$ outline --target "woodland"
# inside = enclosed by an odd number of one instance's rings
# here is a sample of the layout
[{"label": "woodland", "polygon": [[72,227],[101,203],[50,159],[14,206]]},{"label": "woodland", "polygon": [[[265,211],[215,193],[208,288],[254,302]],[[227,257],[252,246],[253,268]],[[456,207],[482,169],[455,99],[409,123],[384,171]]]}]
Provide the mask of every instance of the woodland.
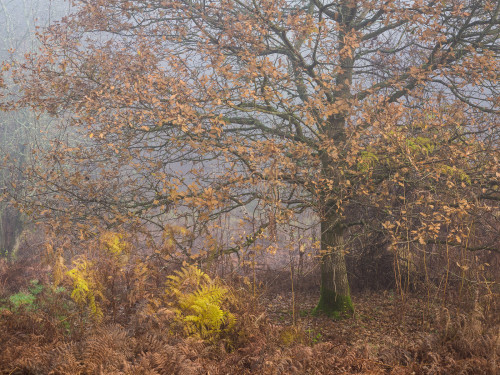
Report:
[{"label": "woodland", "polygon": [[499,374],[500,365],[500,2],[491,0],[0,0],[0,374],[263,374]]}]

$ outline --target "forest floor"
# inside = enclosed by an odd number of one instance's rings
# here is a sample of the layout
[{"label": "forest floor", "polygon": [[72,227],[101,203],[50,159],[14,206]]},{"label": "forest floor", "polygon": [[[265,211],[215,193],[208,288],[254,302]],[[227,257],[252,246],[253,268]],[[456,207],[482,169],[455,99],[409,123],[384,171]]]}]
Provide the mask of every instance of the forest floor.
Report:
[{"label": "forest floor", "polygon": [[[63,306],[69,295],[61,295],[55,299],[41,286],[31,281],[35,272],[18,264],[11,266],[22,268],[0,272],[0,281],[6,281],[5,275],[15,271],[17,283],[21,283],[17,275],[24,273],[25,284],[34,297],[32,304],[35,308],[17,310],[4,308],[0,313],[0,374],[142,374],[215,375],[260,374],[264,375],[315,374],[499,374],[500,352],[500,320],[498,295],[485,296],[470,304],[457,303],[458,298],[445,303],[424,293],[401,295],[392,291],[354,293],[353,298],[356,310],[352,317],[336,321],[323,316],[314,316],[310,314],[318,299],[317,292],[303,291],[295,294],[293,300],[291,292],[275,290],[253,296],[251,288],[244,289],[241,284],[233,286],[235,302],[230,306],[237,321],[231,334],[208,340],[186,336],[172,328],[170,315],[140,313],[140,309],[130,311],[114,321],[108,318],[97,324],[78,317],[77,311],[62,318],[55,306]],[[7,301],[5,290],[1,301]]]},{"label": "forest floor", "polygon": [[[333,320],[325,316],[314,316],[310,313],[320,297],[314,293],[301,293],[295,296],[298,306],[295,316],[295,324],[305,330],[314,342],[327,341],[337,344],[345,344],[355,346],[366,344],[379,347],[390,346],[396,341],[399,345],[414,341],[415,337],[425,331],[432,331],[427,318],[430,313],[431,306],[416,295],[406,297],[406,301],[402,301],[401,297],[392,292],[366,292],[353,295],[353,299],[356,309],[352,317],[340,320]],[[285,293],[276,296],[266,303],[266,308],[272,320],[283,326],[290,326],[294,324],[291,306],[291,293]]]},{"label": "forest floor", "polygon": [[[298,307],[295,314],[295,326],[307,335],[307,341],[317,344],[322,343],[341,348],[347,353],[356,353],[357,358],[371,365],[367,373],[377,372],[409,374],[500,374],[500,364],[498,360],[500,352],[500,329],[498,311],[492,311],[492,305],[477,304],[471,309],[455,304],[447,303],[416,293],[403,296],[390,291],[356,293],[352,296],[356,310],[351,318],[336,321],[324,316],[314,316],[310,314],[320,297],[314,293],[298,293],[294,298]],[[291,306],[291,293],[283,293],[266,301],[266,307],[272,321],[287,327],[293,326],[294,322]],[[353,374],[359,372],[354,368]],[[361,365],[360,373],[364,373]]]}]

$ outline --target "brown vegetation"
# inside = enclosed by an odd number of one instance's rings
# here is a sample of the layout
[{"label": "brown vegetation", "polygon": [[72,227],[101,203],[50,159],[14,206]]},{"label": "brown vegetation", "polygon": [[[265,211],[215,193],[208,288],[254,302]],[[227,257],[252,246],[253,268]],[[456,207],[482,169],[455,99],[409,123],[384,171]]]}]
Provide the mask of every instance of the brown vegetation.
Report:
[{"label": "brown vegetation", "polygon": [[[254,298],[251,283],[246,277],[227,277],[224,286],[229,292],[223,306],[234,315],[234,325],[213,337],[203,339],[182,329],[165,299],[165,282],[170,271],[155,269],[155,263],[144,260],[143,267],[150,268],[146,278],[120,278],[102,289],[103,295],[109,296],[109,288],[113,285],[115,299],[103,298],[98,301],[102,307],[102,316],[96,320],[89,306],[82,309],[70,298],[72,282],[67,276],[60,282],[68,289],[57,291],[45,276],[48,270],[40,267],[39,259],[23,266],[21,262],[31,256],[36,258],[36,250],[23,247],[20,260],[9,264],[3,262],[0,278],[3,287],[0,329],[0,372],[8,374],[299,374],[496,374],[500,352],[500,315],[499,294],[471,294],[472,289],[465,290],[461,298],[445,304],[439,293],[429,296],[423,288],[407,295],[398,290],[355,293],[354,298],[357,308],[353,317],[339,321],[309,315],[318,295],[304,289],[294,295],[296,315],[294,324],[289,284],[286,271],[258,274],[257,279],[261,286]],[[15,289],[36,295],[33,302],[15,306],[7,297],[14,295]],[[105,269],[99,264],[110,260],[93,258],[97,279]],[[12,279],[11,271],[24,271],[23,278]],[[28,282],[42,276],[43,284]],[[159,283],[150,275],[161,274]],[[303,283],[314,288],[305,276]],[[135,298],[138,288],[143,298]],[[42,291],[35,290],[37,285],[43,285]]]}]

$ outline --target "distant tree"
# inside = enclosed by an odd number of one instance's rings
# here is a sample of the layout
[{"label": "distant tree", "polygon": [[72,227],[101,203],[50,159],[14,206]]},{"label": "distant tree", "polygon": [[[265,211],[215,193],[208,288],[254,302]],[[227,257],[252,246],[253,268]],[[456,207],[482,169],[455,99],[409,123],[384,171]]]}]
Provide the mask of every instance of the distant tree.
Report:
[{"label": "distant tree", "polygon": [[50,126],[46,116],[42,118],[36,116],[27,108],[8,111],[6,102],[16,94],[17,88],[9,72],[9,68],[13,66],[15,61],[23,58],[24,54],[37,48],[36,27],[47,25],[51,17],[57,14],[61,14],[61,0],[20,0],[14,1],[0,0],[0,23],[2,30],[0,37],[0,87],[8,85],[8,92],[0,93],[0,235],[0,255],[11,255],[20,243],[21,234],[26,227],[26,218],[8,199],[2,200],[5,190],[14,190],[19,193],[23,192],[22,185],[22,174],[30,160],[31,148],[36,145],[41,146],[45,143],[38,136],[41,131],[46,131]]},{"label": "distant tree", "polygon": [[[162,229],[167,221],[192,212],[200,232],[219,214],[255,205],[267,216],[245,240],[250,242],[266,231],[273,237],[277,226],[295,221],[301,213],[312,211],[321,227],[321,294],[317,310],[333,316],[353,311],[344,257],[358,228],[385,233],[394,251],[431,246],[440,243],[472,249],[498,249],[499,238],[498,217],[493,214],[499,198],[498,95],[500,2],[482,0],[433,1],[369,0],[226,0],[218,1],[170,0],[133,0],[73,1],[75,14],[42,33],[43,50],[27,59],[23,77],[24,103],[55,116],[73,137],[56,141],[52,152],[44,156],[51,167],[47,172],[29,171],[40,207],[82,222],[92,215],[111,222],[139,218]],[[225,250],[237,252],[238,245]]]},{"label": "distant tree", "polygon": [[[4,193],[8,187],[16,189],[19,175],[11,170],[7,170],[7,166],[22,166],[25,160],[26,145],[29,141],[30,127],[30,119],[27,111],[11,112],[4,111],[4,106],[0,103],[0,147],[1,151],[0,170],[0,256],[9,255],[14,251],[20,235],[24,227],[24,219],[20,211],[11,205],[7,200],[3,201]],[[26,44],[33,40],[34,26],[34,16],[31,12],[36,8],[35,2],[26,0],[15,4],[4,0],[0,0],[0,23],[2,27],[2,33],[0,37],[0,61],[4,61],[2,72],[6,72],[10,62],[15,56],[20,57],[27,51]],[[9,77],[4,78],[0,76],[0,88],[6,85],[6,81],[10,83]],[[0,101],[2,97],[0,93]]]}]

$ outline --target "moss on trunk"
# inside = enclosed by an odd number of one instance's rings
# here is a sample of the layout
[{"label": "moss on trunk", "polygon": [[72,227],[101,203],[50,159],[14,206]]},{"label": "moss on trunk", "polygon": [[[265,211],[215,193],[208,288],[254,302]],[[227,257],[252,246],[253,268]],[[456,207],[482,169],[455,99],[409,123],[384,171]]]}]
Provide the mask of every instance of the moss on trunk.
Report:
[{"label": "moss on trunk", "polygon": [[348,295],[345,296],[336,294],[334,291],[328,290],[321,288],[320,297],[318,304],[313,311],[313,314],[324,314],[331,318],[336,319],[341,319],[345,317],[350,316],[354,313],[354,307],[350,296]]}]

